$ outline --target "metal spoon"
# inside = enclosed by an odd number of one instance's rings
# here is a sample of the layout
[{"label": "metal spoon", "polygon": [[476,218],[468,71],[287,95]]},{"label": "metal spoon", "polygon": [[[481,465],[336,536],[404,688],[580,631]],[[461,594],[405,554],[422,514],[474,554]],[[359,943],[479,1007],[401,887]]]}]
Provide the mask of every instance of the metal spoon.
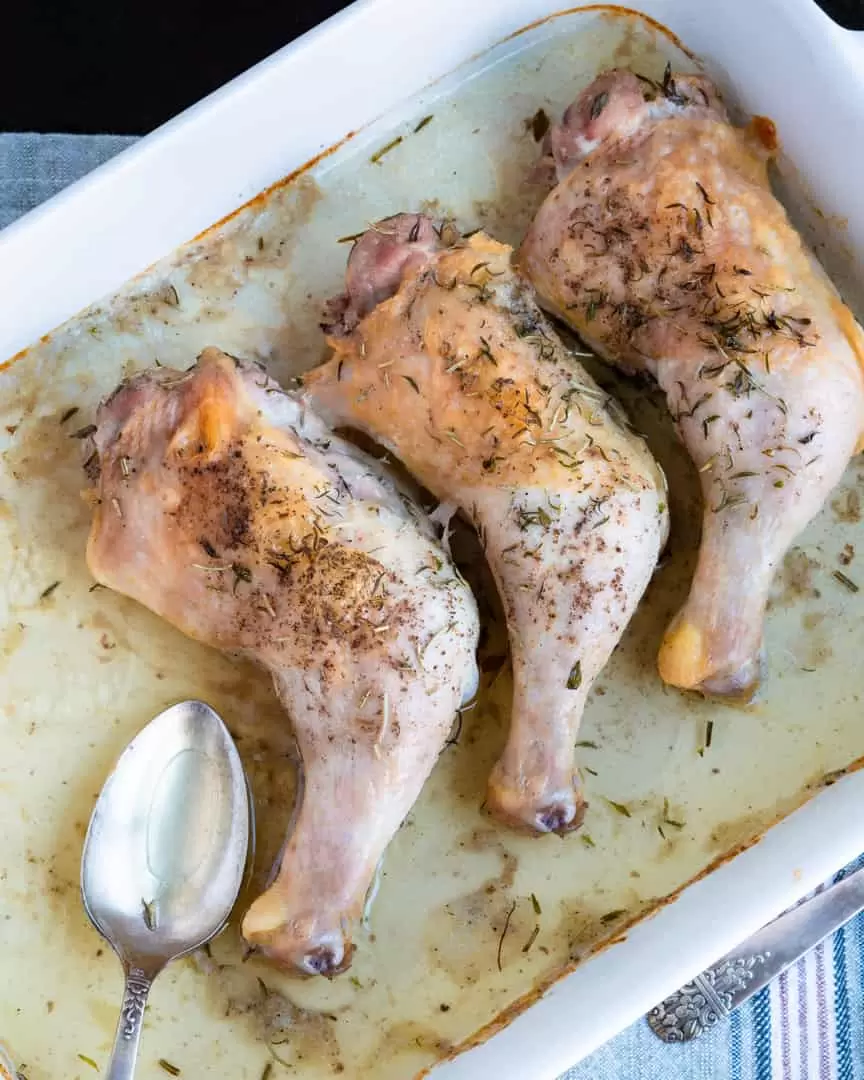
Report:
[{"label": "metal spoon", "polygon": [[81,883],[83,903],[90,920],[115,951],[124,966],[125,990],[111,1059],[106,1074],[107,1080],[130,1080],[134,1072],[146,1002],[152,982],[167,963],[204,945],[222,929],[236,900],[244,875],[250,828],[249,796],[243,767],[231,737],[218,715],[201,701],[186,701],[167,709],[146,726],[122,754],[98,798],[83,847]]}]

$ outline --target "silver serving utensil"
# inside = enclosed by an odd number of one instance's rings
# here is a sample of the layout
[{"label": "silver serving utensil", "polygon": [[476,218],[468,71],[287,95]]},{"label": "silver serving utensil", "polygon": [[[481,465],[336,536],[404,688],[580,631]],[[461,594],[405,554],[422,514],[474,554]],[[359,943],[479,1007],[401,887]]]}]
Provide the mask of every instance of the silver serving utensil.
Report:
[{"label": "silver serving utensil", "polygon": [[684,1042],[695,1038],[729,1014],[822,941],[864,910],[864,869],[859,869],[781,915],[647,1013],[647,1020],[652,1032],[667,1042]]},{"label": "silver serving utensil", "polygon": [[89,825],[83,849],[81,883],[83,903],[90,920],[119,956],[125,972],[125,991],[106,1080],[128,1080],[133,1076],[147,998],[152,982],[167,963],[204,945],[225,926],[244,877],[250,829],[249,795],[244,770],[233,741],[220,717],[201,701],[187,701],[168,708],[145,727],[124,751],[100,794]]}]

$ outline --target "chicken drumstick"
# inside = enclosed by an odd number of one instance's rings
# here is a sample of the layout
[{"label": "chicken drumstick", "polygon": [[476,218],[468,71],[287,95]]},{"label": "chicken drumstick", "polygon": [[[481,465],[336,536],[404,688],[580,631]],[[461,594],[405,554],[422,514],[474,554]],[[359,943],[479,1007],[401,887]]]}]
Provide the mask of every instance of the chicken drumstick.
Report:
[{"label": "chicken drumstick", "polygon": [[333,435],[305,403],[279,389],[260,369],[208,348],[189,372],[160,368],[126,381],[100,408],[95,436],[99,464],[98,495],[87,555],[96,580],[139,601],[199,641],[253,658],[271,672],[277,693],[291,716],[303,768],[302,794],[276,879],[245,915],[242,934],[276,960],[310,974],[338,972],[351,960],[351,924],[359,917],[382,852],[415,801],[448,736],[459,703],[476,688],[475,650],[479,626],[474,600],[433,535],[431,524],[372,459]]},{"label": "chicken drumstick", "polygon": [[611,402],[570,355],[511,266],[511,249],[479,233],[467,239],[442,237],[426,216],[403,214],[380,222],[357,242],[348,261],[346,294],[329,304],[329,328],[334,357],[306,377],[306,387],[321,412],[334,422],[363,430],[393,452],[416,478],[440,499],[459,507],[476,527],[503,601],[509,630],[514,676],[514,697],[509,741],[488,782],[487,806],[503,820],[540,832],[564,832],[580,825],[584,806],[573,758],[576,734],[589,689],[621,636],[653,572],[667,529],[664,479],[643,442],[614,420]]},{"label": "chicken drumstick", "polygon": [[597,77],[550,132],[549,145],[560,181],[540,209],[517,258],[545,306],[571,325],[595,351],[626,370],[650,372],[663,388],[679,433],[701,475],[705,507],[700,554],[689,597],[667,632],[658,661],[665,682],[714,694],[749,697],[759,682],[763,622],[771,579],[791,542],[819,510],[857,448],[864,424],[864,335],[770,191],[766,168],[772,134],[770,122],[757,120],[748,130],[731,126],[713,85],[701,76],[673,76],[668,70],[661,84],[651,84],[628,71],[612,70]]}]

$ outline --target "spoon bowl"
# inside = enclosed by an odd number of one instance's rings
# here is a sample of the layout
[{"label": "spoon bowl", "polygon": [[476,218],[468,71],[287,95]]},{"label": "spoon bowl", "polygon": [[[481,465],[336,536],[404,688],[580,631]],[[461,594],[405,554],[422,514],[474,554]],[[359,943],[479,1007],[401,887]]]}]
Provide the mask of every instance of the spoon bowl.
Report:
[{"label": "spoon bowl", "polygon": [[146,999],[153,979],[168,962],[201,947],[222,929],[237,899],[245,872],[250,830],[250,801],[244,770],[232,738],[218,715],[201,701],[185,701],[162,712],[129,744],[103,787],[92,816],[84,844],[81,879],[82,900],[90,920],[115,951],[125,967],[126,987],[111,1065],[106,1075],[113,1080],[132,1076]]}]

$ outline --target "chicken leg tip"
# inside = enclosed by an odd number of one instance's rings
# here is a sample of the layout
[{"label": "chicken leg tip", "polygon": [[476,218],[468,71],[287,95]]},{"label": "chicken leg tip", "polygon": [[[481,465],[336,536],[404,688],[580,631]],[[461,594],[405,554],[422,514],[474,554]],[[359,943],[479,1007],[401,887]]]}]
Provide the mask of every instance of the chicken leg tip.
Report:
[{"label": "chicken leg tip", "polygon": [[536,817],[535,830],[544,833],[555,833],[561,836],[578,829],[582,826],[587,808],[588,803],[581,801],[568,805],[559,803],[538,811]]},{"label": "chicken leg tip", "polygon": [[761,649],[738,664],[733,670],[718,670],[705,643],[705,636],[698,626],[686,618],[678,617],[669,627],[662,643],[658,658],[658,668],[661,677],[666,684],[712,696],[745,702],[750,701],[759,688],[763,674],[764,658]]},{"label": "chicken leg tip", "polygon": [[580,828],[583,822],[587,805],[577,791],[539,804],[513,795],[504,790],[491,788],[487,795],[485,807],[493,817],[509,826],[539,834],[555,833],[561,836]]},{"label": "chicken leg tip", "polygon": [[749,658],[734,671],[718,673],[704,680],[698,689],[707,696],[721,697],[732,703],[748,704],[758,691],[762,681],[765,665],[764,654],[761,650],[757,654]]},{"label": "chicken leg tip", "polygon": [[354,947],[350,945],[345,949],[341,946],[335,947],[322,945],[309,950],[302,958],[297,966],[302,970],[311,975],[322,975],[329,977],[339,974],[349,967]]},{"label": "chicken leg tip", "polygon": [[347,970],[350,966],[354,950],[353,944],[340,933],[323,933],[314,944],[306,937],[293,933],[290,925],[286,924],[260,940],[252,942],[251,951],[267,958],[271,963],[283,969],[311,976],[322,975],[326,977],[333,977]]}]

